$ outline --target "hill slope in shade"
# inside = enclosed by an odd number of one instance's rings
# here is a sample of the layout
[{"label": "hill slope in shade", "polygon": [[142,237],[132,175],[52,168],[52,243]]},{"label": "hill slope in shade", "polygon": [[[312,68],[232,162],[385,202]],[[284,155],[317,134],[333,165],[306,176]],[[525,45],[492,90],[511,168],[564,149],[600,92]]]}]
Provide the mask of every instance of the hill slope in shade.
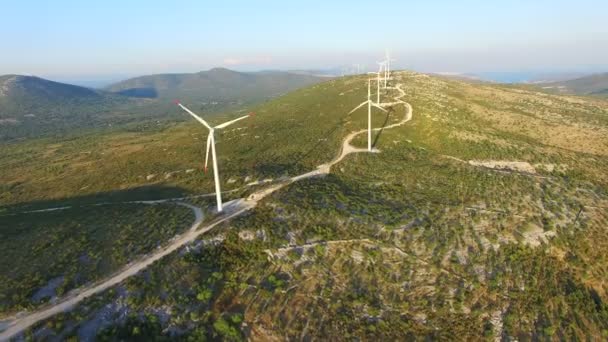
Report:
[{"label": "hill slope in shade", "polygon": [[537,84],[545,90],[546,90],[558,93],[582,95],[597,95],[604,96],[608,95],[608,73],[602,73],[564,81]]}]

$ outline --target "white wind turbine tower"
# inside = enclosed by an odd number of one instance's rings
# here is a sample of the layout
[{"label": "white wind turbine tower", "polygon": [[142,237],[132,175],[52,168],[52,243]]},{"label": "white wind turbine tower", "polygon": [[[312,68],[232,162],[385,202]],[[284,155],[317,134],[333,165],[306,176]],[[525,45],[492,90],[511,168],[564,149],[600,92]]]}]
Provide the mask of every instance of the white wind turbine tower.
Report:
[{"label": "white wind turbine tower", "polygon": [[207,171],[207,167],[209,156],[209,151],[211,150],[213,162],[213,168],[215,187],[217,204],[217,208],[218,212],[222,212],[222,203],[220,181],[217,163],[214,134],[215,129],[221,129],[226,127],[241,120],[253,115],[253,113],[249,114],[213,127],[208,124],[207,122],[184,106],[178,101],[175,101],[176,104],[192,116],[198,121],[210,130],[208,136],[206,149],[205,168],[205,172]]},{"label": "white wind turbine tower", "polygon": [[371,140],[371,110],[372,106],[373,106],[385,112],[388,112],[383,108],[378,105],[380,104],[374,103],[371,99],[371,81],[372,80],[368,79],[368,92],[367,101],[366,101],[362,103],[351,111],[351,112],[348,113],[350,114],[367,104],[368,106],[368,151],[372,153]]}]

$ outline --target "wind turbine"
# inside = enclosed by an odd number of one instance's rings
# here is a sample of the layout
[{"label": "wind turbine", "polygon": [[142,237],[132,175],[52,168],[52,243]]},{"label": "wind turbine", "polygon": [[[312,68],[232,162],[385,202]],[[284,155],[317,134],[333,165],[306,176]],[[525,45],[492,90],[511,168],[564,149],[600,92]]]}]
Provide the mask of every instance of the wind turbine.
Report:
[{"label": "wind turbine", "polygon": [[387,48],[385,51],[386,58],[385,63],[386,61],[386,72],[385,83],[384,87],[386,88],[386,83],[389,78],[390,80],[390,65],[391,61],[396,61],[395,59],[391,59],[390,56],[389,50]]},{"label": "wind turbine", "polygon": [[385,61],[379,61],[381,62],[377,62],[379,66],[379,70],[378,73],[383,73],[383,77],[382,77],[384,84],[384,89],[386,86],[386,79],[387,75],[386,74],[386,70],[387,62]]},{"label": "wind turbine", "polygon": [[205,172],[207,172],[207,168],[210,149],[211,151],[212,157],[215,187],[217,204],[217,208],[218,212],[222,212],[222,203],[220,181],[217,163],[215,144],[214,131],[217,129],[221,129],[226,127],[241,120],[253,115],[253,113],[249,114],[227,122],[220,124],[214,127],[210,126],[206,121],[199,116],[194,113],[187,108],[178,101],[176,99],[175,103],[185,111],[206,127],[209,131],[207,139],[206,153],[205,164]]},{"label": "wind turbine", "polygon": [[379,106],[380,104],[380,75],[382,75],[382,69],[385,65],[385,63],[383,62],[378,62],[379,65],[378,72],[368,72],[368,74],[375,74],[378,87],[376,90],[376,102]]},{"label": "wind turbine", "polygon": [[366,101],[362,103],[347,114],[350,114],[367,104],[368,106],[368,151],[372,152],[371,143],[371,110],[372,106],[373,106],[385,112],[388,112],[383,108],[378,105],[380,104],[374,103],[371,99],[371,79],[368,79],[368,92],[367,101]]}]

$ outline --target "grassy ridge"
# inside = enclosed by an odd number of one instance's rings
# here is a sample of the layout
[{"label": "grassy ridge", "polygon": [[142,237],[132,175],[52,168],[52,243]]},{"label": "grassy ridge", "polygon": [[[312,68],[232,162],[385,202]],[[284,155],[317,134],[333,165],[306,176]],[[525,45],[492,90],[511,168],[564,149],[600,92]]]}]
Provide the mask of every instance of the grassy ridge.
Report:
[{"label": "grassy ridge", "polygon": [[[66,139],[45,139],[17,144],[5,145],[0,154],[1,177],[4,188],[0,196],[0,204],[10,204],[42,199],[58,199],[155,184],[180,187],[186,191],[199,193],[212,191],[211,177],[201,172],[206,134],[205,128],[192,120],[187,123],[177,124],[160,131],[102,134]],[[233,177],[236,181],[226,188],[243,185],[247,176],[252,180],[292,175],[309,170],[330,159],[336,154],[341,140],[349,131],[365,122],[365,114],[362,110],[347,118],[346,114],[360,99],[365,90],[361,84],[353,79],[349,81],[331,81],[291,93],[277,100],[252,108],[256,116],[217,134],[217,145],[222,179],[226,182]],[[225,121],[229,117],[211,118],[212,123]],[[353,85],[358,88],[349,92]]]},{"label": "grassy ridge", "polygon": [[[608,144],[606,140],[607,104],[603,102],[590,102],[490,85],[473,85],[408,74],[403,79],[408,99],[415,108],[417,120],[397,130],[406,133],[410,141],[439,153],[467,159],[514,159],[537,163],[563,165],[561,172],[573,177],[584,177],[608,184],[605,173]],[[3,146],[0,156],[0,203],[5,205],[40,199],[58,199],[155,184],[180,187],[189,193],[212,192],[211,177],[201,173],[206,133],[203,127],[191,121],[150,131],[91,135],[67,139],[46,139]],[[366,127],[365,109],[348,116],[348,111],[365,98],[366,89],[362,78],[353,77],[331,81],[296,91],[268,103],[251,108],[258,115],[219,133],[217,137],[222,181],[234,180],[226,188],[236,187],[255,179],[274,178],[306,172],[331,159],[338,151],[341,139],[349,132]],[[386,116],[375,112],[372,122],[377,128],[385,123]],[[396,111],[386,124],[400,120]],[[211,118],[211,122],[222,122],[230,117]],[[363,143],[363,135],[355,143]],[[391,141],[381,137],[380,143]],[[527,112],[538,113],[532,118]]]},{"label": "grassy ridge", "polygon": [[[328,176],[294,183],[264,199],[254,210],[205,235],[184,254],[174,254],[124,284],[129,292],[111,291],[92,298],[72,312],[45,321],[46,333],[79,336],[78,325],[94,318],[106,303],[126,303],[132,315],[111,314],[111,323],[99,332],[99,338],[150,336],[191,339],[338,339],[448,339],[458,336],[468,340],[503,338],[532,339],[605,339],[608,334],[608,290],[604,284],[606,261],[592,241],[606,241],[607,178],[606,102],[548,95],[509,87],[447,81],[405,72],[397,77],[414,109],[413,121],[374,136],[381,153],[348,155]],[[248,175],[252,180],[306,172],[334,157],[345,134],[366,127],[366,111],[345,115],[365,98],[365,79],[352,76],[303,89],[255,108],[258,114],[252,128],[245,123],[221,134],[219,142],[222,176],[228,188],[242,185]],[[100,168],[107,174],[120,175],[135,169],[131,183],[118,184],[121,176],[107,181],[103,187],[134,187],[149,183],[179,186],[189,193],[211,190],[210,180],[195,172],[163,176],[200,158],[204,140],[199,126],[175,126],[164,132],[123,136],[97,136],[99,149],[112,147],[111,159],[86,169],[92,179],[102,179]],[[468,160],[493,160],[530,162],[537,173],[497,170],[471,165]],[[400,120],[404,107],[396,107],[388,114],[373,114],[375,128]],[[71,153],[52,154],[48,161],[66,159],[64,173],[78,177],[69,158],[78,150],[77,139]],[[49,191],[32,189],[33,198],[53,198]],[[151,170],[158,176],[147,182],[140,178]],[[78,193],[75,186],[66,188],[65,198]],[[362,134],[352,144],[366,146]],[[32,144],[32,153],[38,153],[40,145]],[[10,203],[27,202],[22,196]],[[25,181],[14,189],[27,189]],[[55,176],[45,179],[51,185]]]}]

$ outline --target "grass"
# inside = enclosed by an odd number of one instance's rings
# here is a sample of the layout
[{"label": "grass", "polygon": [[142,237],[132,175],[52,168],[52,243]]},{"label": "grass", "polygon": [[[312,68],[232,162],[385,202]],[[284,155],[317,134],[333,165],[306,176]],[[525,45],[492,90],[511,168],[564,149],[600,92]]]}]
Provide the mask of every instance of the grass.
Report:
[{"label": "grass", "polygon": [[[593,242],[604,238],[606,216],[601,209],[608,204],[605,137],[606,104],[537,93],[495,85],[472,85],[404,72],[400,77],[415,113],[407,125],[383,131],[375,144],[382,153],[349,155],[325,177],[304,180],[287,186],[266,198],[256,208],[202,236],[190,251],[169,256],[123,285],[129,292],[110,291],[88,300],[73,312],[43,323],[52,326],[60,320],[68,328],[52,329],[55,334],[78,335],[77,325],[94,317],[106,302],[126,302],[136,317],[128,322],[115,317],[103,337],[132,337],[133,325],[147,327],[154,310],[170,307],[172,315],[162,328],[180,332],[180,338],[289,339],[448,339],[487,340],[496,338],[539,339],[605,339],[608,334],[608,299],[603,281],[607,262]],[[345,114],[364,98],[363,79],[346,78],[303,89],[258,107],[255,127],[225,132],[219,144],[223,180],[237,179],[231,186],[240,187],[248,175],[252,180],[290,175],[311,170],[335,156],[346,133],[365,127],[366,113]],[[186,167],[203,145],[186,134],[197,129],[179,126],[150,137],[137,160],[136,172],[161,174]],[[465,163],[472,159],[522,161],[563,166],[534,175],[490,170]],[[210,189],[209,179],[183,175],[158,182],[193,192]],[[546,238],[533,246],[520,237],[530,227],[539,227]],[[373,114],[374,127],[400,119],[403,108],[395,108],[394,115]],[[589,135],[589,141],[571,140],[566,144],[546,131]],[[134,148],[143,136],[124,138],[124,148]],[[259,238],[243,241],[237,233],[246,231]],[[362,147],[367,143],[362,134],[352,144]],[[123,151],[111,155],[119,159]],[[164,157],[152,161],[151,155]]]},{"label": "grass", "polygon": [[[520,93],[505,87],[459,83],[407,74],[403,79],[406,98],[414,107],[416,120],[397,130],[387,131],[389,135],[399,135],[396,139],[380,138],[379,144],[390,144],[394,140],[410,140],[417,146],[464,159],[515,159],[538,163],[563,163],[569,174],[608,184],[603,171],[608,165],[604,157],[608,152],[606,125],[601,122],[608,117],[606,104],[598,103],[571,103],[560,97],[530,92]],[[150,185],[162,185],[182,188],[186,193],[213,192],[212,177],[201,172],[205,140],[205,129],[193,121],[163,127],[158,131],[101,133],[66,139],[43,139],[3,146],[0,153],[0,204],[8,205],[43,199],[54,200]],[[221,175],[226,189],[240,187],[248,181],[298,174],[309,171],[334,157],[345,134],[366,126],[366,114],[363,109],[348,116],[348,111],[365,98],[365,87],[361,78],[355,77],[330,81],[296,91],[251,109],[258,115],[221,132],[217,136]],[[546,115],[534,122],[527,122],[531,117],[510,110],[514,105],[526,107],[526,111],[541,113],[558,112],[560,118],[569,122],[575,118],[587,118],[586,124],[574,127],[554,124],[549,120],[553,115]],[[373,126],[380,127],[387,120],[383,113],[374,113]],[[401,113],[397,111],[391,114],[388,123],[399,120]],[[363,146],[365,137],[361,136],[354,143]],[[211,121],[220,123],[228,117],[221,116]],[[475,106],[471,106],[471,99],[480,99]],[[499,107],[496,102],[507,103]]]},{"label": "grass", "polygon": [[[0,183],[5,184],[0,195],[0,204],[8,205],[43,199],[56,200],[148,185],[163,185],[183,188],[186,193],[212,192],[212,177],[201,172],[206,137],[204,127],[191,121],[164,128],[160,131],[100,133],[66,139],[40,139],[18,144],[5,144],[0,153]],[[308,170],[334,156],[341,138],[352,128],[364,122],[363,111],[347,118],[347,107],[362,98],[364,88],[360,85],[357,91],[338,96],[356,83],[330,81],[289,94],[277,100],[252,108],[257,114],[255,118],[247,120],[217,134],[219,162],[223,183],[232,178],[236,181],[225,188],[242,186],[248,176],[252,180],[292,175]],[[227,117],[219,117],[211,122],[223,122]],[[314,121],[319,124],[307,125],[300,123]],[[334,98],[344,99],[337,103]],[[345,123],[352,118],[355,122]]]},{"label": "grass", "polygon": [[[149,252],[190,225],[194,218],[190,209],[172,204],[153,205],[133,204],[88,206],[56,211],[0,216],[0,272],[2,281],[0,281],[0,307],[2,312],[29,309],[47,301],[55,295],[61,296],[70,290],[109,274],[124,266],[135,257]],[[55,289],[50,291],[50,296],[39,297],[36,293],[54,279],[59,279]]]}]

